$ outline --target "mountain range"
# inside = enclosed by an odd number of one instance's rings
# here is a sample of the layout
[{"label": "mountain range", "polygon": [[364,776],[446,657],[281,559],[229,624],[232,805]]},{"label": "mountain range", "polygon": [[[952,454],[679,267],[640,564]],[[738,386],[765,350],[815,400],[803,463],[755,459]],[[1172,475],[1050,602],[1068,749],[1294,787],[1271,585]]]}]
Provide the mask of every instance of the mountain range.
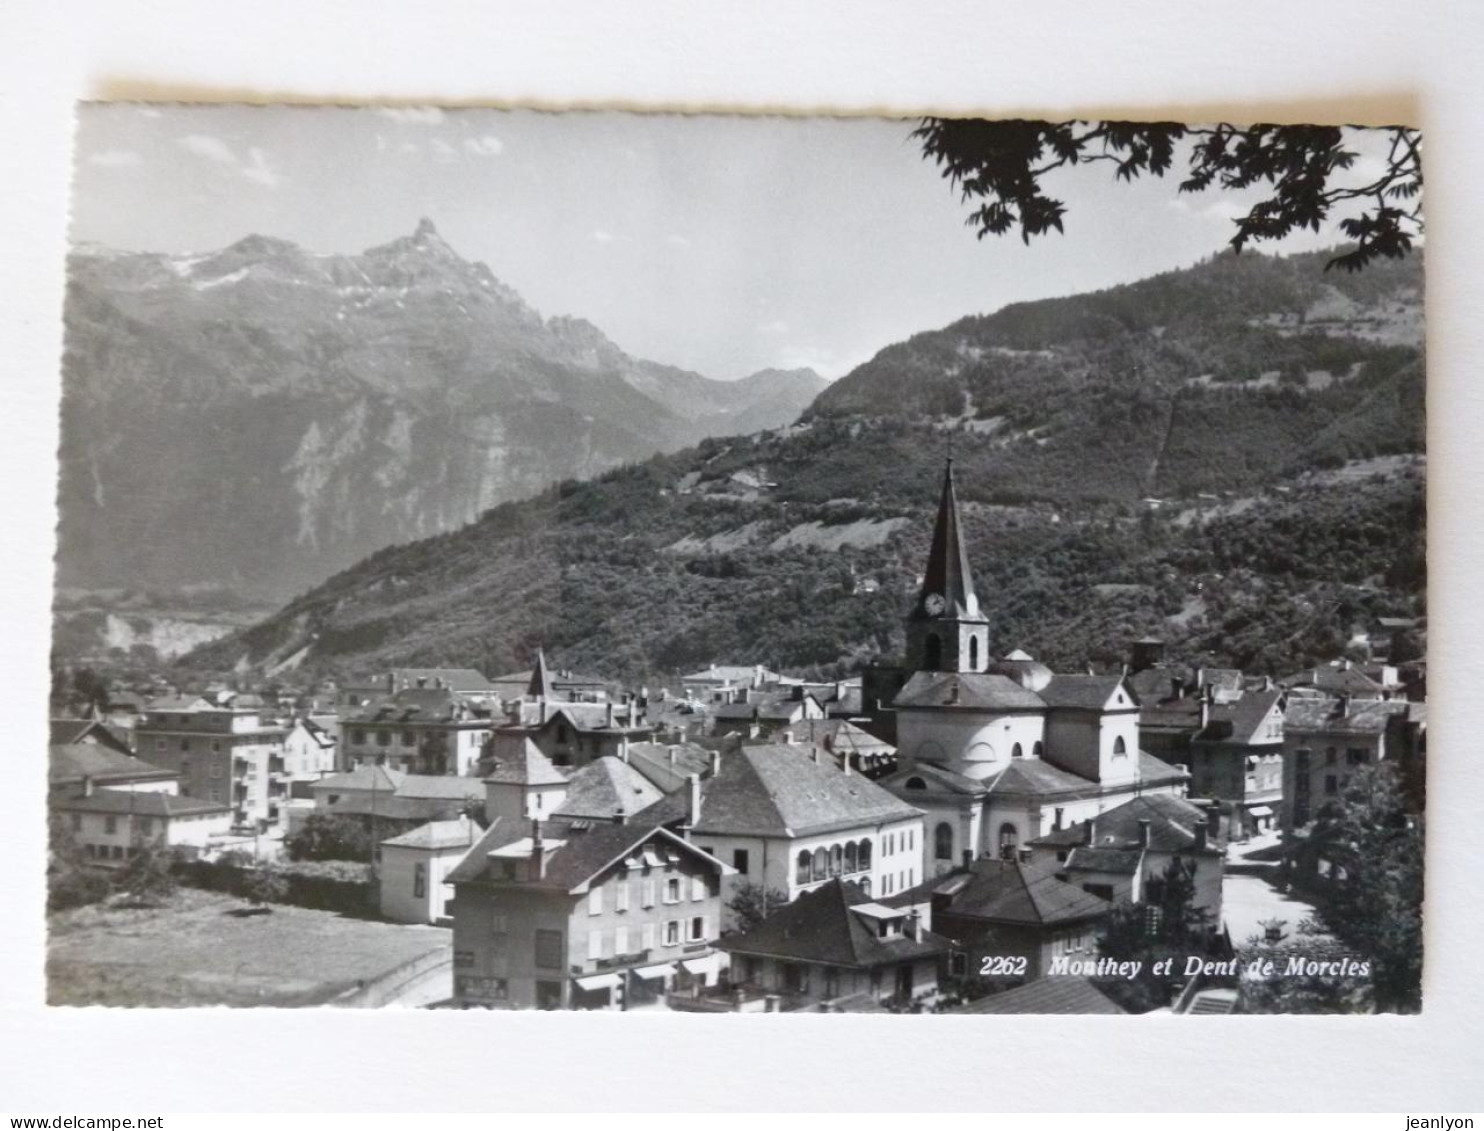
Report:
[{"label": "mountain range", "polygon": [[383,550],[296,599],[268,620],[192,652],[183,662],[194,670],[343,675],[393,664],[467,664],[495,672],[525,667],[539,645],[559,664],[654,682],[708,662],[758,662],[792,670],[840,674],[898,654],[903,616],[918,581],[945,456],[953,454],[968,544],[997,651],[1020,647],[1064,670],[1117,663],[1134,637],[1159,634],[1176,657],[1275,672],[1331,658],[1374,617],[1425,615],[1425,379],[1422,255],[1348,275],[1323,270],[1328,253],[1276,258],[1245,252],[1093,294],[1014,305],[894,344],[822,392],[796,423],[743,437],[719,438],[491,509],[466,528]]},{"label": "mountain range", "polygon": [[57,570],[59,587],[168,590],[210,584],[278,602],[385,546],[453,529],[501,503],[531,496],[556,481],[587,477],[713,436],[752,432],[792,422],[826,383],[811,370],[767,370],[732,383],[630,356],[582,318],[541,316],[484,265],[463,260],[425,219],[412,234],[354,255],[315,254],[284,240],[254,234],[210,255],[174,255],[81,247],[70,257],[65,329]]}]

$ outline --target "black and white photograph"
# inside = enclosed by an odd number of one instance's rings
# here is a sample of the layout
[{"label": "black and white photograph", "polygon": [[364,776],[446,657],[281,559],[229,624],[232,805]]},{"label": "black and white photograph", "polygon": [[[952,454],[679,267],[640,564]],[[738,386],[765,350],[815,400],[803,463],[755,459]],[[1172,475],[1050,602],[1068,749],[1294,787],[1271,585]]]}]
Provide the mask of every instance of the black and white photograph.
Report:
[{"label": "black and white photograph", "polygon": [[769,1014],[1414,1014],[1422,1011],[1428,613],[1423,133],[1415,127],[1235,122],[96,101],[77,108],[62,344],[47,799],[45,1000],[51,1007],[317,1007]]}]

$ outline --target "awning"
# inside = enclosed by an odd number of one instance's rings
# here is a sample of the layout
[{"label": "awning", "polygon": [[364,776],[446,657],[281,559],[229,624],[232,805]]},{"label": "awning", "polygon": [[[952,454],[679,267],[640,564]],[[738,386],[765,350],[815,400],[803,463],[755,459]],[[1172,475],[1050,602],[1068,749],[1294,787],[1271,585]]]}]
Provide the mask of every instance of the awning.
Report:
[{"label": "awning", "polygon": [[682,967],[688,972],[694,975],[708,975],[718,973],[723,956],[718,953],[713,953],[702,957],[681,960]]},{"label": "awning", "polygon": [[1267,805],[1256,805],[1247,810],[1251,816],[1269,816],[1273,814],[1273,809]]},{"label": "awning", "polygon": [[663,963],[634,968],[632,972],[636,976],[643,979],[666,977],[675,974],[675,967],[673,963]]},{"label": "awning", "polygon": [[596,991],[616,987],[620,982],[620,975],[613,973],[603,973],[574,979],[577,986],[584,991]]}]

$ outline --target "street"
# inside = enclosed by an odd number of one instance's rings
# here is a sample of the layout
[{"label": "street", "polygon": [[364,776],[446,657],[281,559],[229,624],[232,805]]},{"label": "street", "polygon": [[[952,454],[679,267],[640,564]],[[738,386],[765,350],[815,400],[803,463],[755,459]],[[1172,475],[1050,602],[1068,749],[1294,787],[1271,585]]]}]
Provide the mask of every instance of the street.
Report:
[{"label": "street", "polygon": [[1262,934],[1264,920],[1283,919],[1285,933],[1292,938],[1300,922],[1312,914],[1313,906],[1304,900],[1278,890],[1270,880],[1276,878],[1279,868],[1275,858],[1279,839],[1278,834],[1271,833],[1228,847],[1227,872],[1223,881],[1222,903],[1223,917],[1233,944],[1240,948],[1253,936]]}]

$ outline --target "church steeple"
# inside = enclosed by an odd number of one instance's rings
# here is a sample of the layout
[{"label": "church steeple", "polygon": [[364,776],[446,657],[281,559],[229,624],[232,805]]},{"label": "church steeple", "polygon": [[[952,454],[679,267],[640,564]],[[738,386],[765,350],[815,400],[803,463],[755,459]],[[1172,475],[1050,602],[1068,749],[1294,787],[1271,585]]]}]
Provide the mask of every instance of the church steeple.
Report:
[{"label": "church steeple", "polygon": [[961,525],[953,475],[953,461],[951,455],[946,462],[939,507],[929,556],[915,614],[930,617],[963,617],[974,619],[980,618],[979,603],[974,589],[971,571],[960,531]]},{"label": "church steeple", "polygon": [[548,700],[553,700],[555,697],[545,659],[543,649],[538,648],[537,656],[535,661],[527,691],[529,697]]},{"label": "church steeple", "polygon": [[951,456],[946,463],[938,513],[922,586],[907,624],[908,664],[914,670],[971,673],[986,671],[989,663],[988,624],[981,612],[961,531]]}]

